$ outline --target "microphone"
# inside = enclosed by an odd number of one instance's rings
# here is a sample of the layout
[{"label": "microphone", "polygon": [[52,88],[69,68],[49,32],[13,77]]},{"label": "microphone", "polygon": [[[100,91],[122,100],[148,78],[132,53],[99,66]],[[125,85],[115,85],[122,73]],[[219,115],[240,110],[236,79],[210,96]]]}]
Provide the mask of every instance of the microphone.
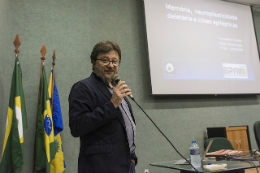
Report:
[{"label": "microphone", "polygon": [[[112,76],[111,81],[112,84],[115,85],[120,81],[120,78],[118,74],[114,74],[116,75]],[[134,100],[134,98],[132,94],[128,96],[133,100]]]}]

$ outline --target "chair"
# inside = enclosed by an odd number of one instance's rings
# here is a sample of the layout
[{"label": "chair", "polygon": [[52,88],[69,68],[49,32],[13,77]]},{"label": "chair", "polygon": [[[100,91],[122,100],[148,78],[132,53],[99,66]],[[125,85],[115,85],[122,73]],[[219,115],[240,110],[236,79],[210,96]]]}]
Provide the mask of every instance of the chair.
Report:
[{"label": "chair", "polygon": [[208,151],[208,152],[212,152],[217,151],[223,149],[229,149],[234,150],[234,149],[230,141],[227,139],[223,137],[215,137],[213,138],[209,138],[205,140],[204,145],[204,149],[206,149],[210,141],[213,140],[213,142],[209,150]]},{"label": "chair", "polygon": [[258,145],[258,149],[260,149],[260,121],[258,121],[254,123],[254,133],[257,145]]}]

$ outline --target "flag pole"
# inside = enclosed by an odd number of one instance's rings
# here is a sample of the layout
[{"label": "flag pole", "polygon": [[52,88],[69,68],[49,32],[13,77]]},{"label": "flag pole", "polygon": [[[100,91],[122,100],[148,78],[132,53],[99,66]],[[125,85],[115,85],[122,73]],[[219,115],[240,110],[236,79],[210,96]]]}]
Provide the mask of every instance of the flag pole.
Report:
[{"label": "flag pole", "polygon": [[40,97],[41,86],[42,80],[42,71],[44,63],[45,57],[46,52],[47,54],[45,43],[44,43],[42,47],[41,51],[40,51],[42,56],[41,57],[41,63],[40,78],[39,90],[38,95],[37,111],[36,116],[36,124],[35,135],[34,148],[33,163],[33,170],[32,168],[33,172],[31,173],[35,173],[35,162],[36,146],[36,141],[37,129],[38,113],[39,109]]},{"label": "flag pole", "polygon": [[18,55],[20,51],[19,52],[19,47],[21,44],[20,39],[18,34],[17,34],[13,43],[15,46],[15,50],[14,50],[16,54],[15,56],[18,57]]},{"label": "flag pole", "polygon": [[54,71],[55,67],[55,60],[56,58],[55,53],[55,49],[53,52],[53,57],[52,55],[53,61],[52,66],[53,64],[52,68],[53,72],[52,70],[52,88],[51,92],[52,96],[51,105],[51,111],[53,114],[53,106],[54,92],[54,76],[55,72],[54,74],[55,70]]}]

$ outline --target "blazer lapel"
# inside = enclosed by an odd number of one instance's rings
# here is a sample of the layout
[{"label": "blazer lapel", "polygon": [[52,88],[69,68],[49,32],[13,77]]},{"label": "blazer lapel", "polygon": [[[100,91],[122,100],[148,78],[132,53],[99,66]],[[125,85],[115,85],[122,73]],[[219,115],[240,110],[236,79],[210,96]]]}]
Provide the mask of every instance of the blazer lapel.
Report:
[{"label": "blazer lapel", "polygon": [[[97,77],[95,73],[92,72],[91,76],[92,78],[95,82],[97,86],[106,97],[109,101],[111,99],[112,95],[109,91],[107,87],[103,81],[98,77]],[[126,131],[125,121],[124,123],[124,121],[122,113],[121,114],[122,116],[119,116],[119,120],[123,126]],[[131,106],[129,102],[126,98],[123,99],[125,99],[127,103],[132,117],[134,122],[135,122],[134,118],[133,118]],[[119,106],[117,109],[120,111]]]},{"label": "blazer lapel", "polygon": [[112,96],[112,95],[109,91],[107,87],[103,81],[98,77],[97,77],[95,73],[92,72],[91,76],[94,81],[95,82],[97,86],[106,97],[109,101],[110,100]]},{"label": "blazer lapel", "polygon": [[131,116],[134,123],[135,123],[135,120],[132,112],[132,108],[130,103],[126,97],[124,97],[124,98],[128,105],[130,113],[131,113]]}]

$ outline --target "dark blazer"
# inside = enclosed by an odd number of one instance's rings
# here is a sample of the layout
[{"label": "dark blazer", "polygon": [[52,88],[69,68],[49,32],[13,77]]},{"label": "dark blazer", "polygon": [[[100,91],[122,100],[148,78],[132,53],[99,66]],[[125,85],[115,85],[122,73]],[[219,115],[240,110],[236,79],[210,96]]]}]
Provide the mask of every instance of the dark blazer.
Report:
[{"label": "dark blazer", "polygon": [[[75,137],[80,137],[80,151],[78,161],[78,173],[128,173],[130,167],[131,159],[134,159],[137,164],[137,159],[135,153],[131,154],[130,153],[124,120],[119,107],[115,108],[113,104],[110,100],[112,95],[103,81],[92,72],[91,76],[74,84],[69,95],[69,123],[71,134]],[[128,104],[133,120],[135,122],[132,112],[131,106],[128,100],[124,98]]]}]

